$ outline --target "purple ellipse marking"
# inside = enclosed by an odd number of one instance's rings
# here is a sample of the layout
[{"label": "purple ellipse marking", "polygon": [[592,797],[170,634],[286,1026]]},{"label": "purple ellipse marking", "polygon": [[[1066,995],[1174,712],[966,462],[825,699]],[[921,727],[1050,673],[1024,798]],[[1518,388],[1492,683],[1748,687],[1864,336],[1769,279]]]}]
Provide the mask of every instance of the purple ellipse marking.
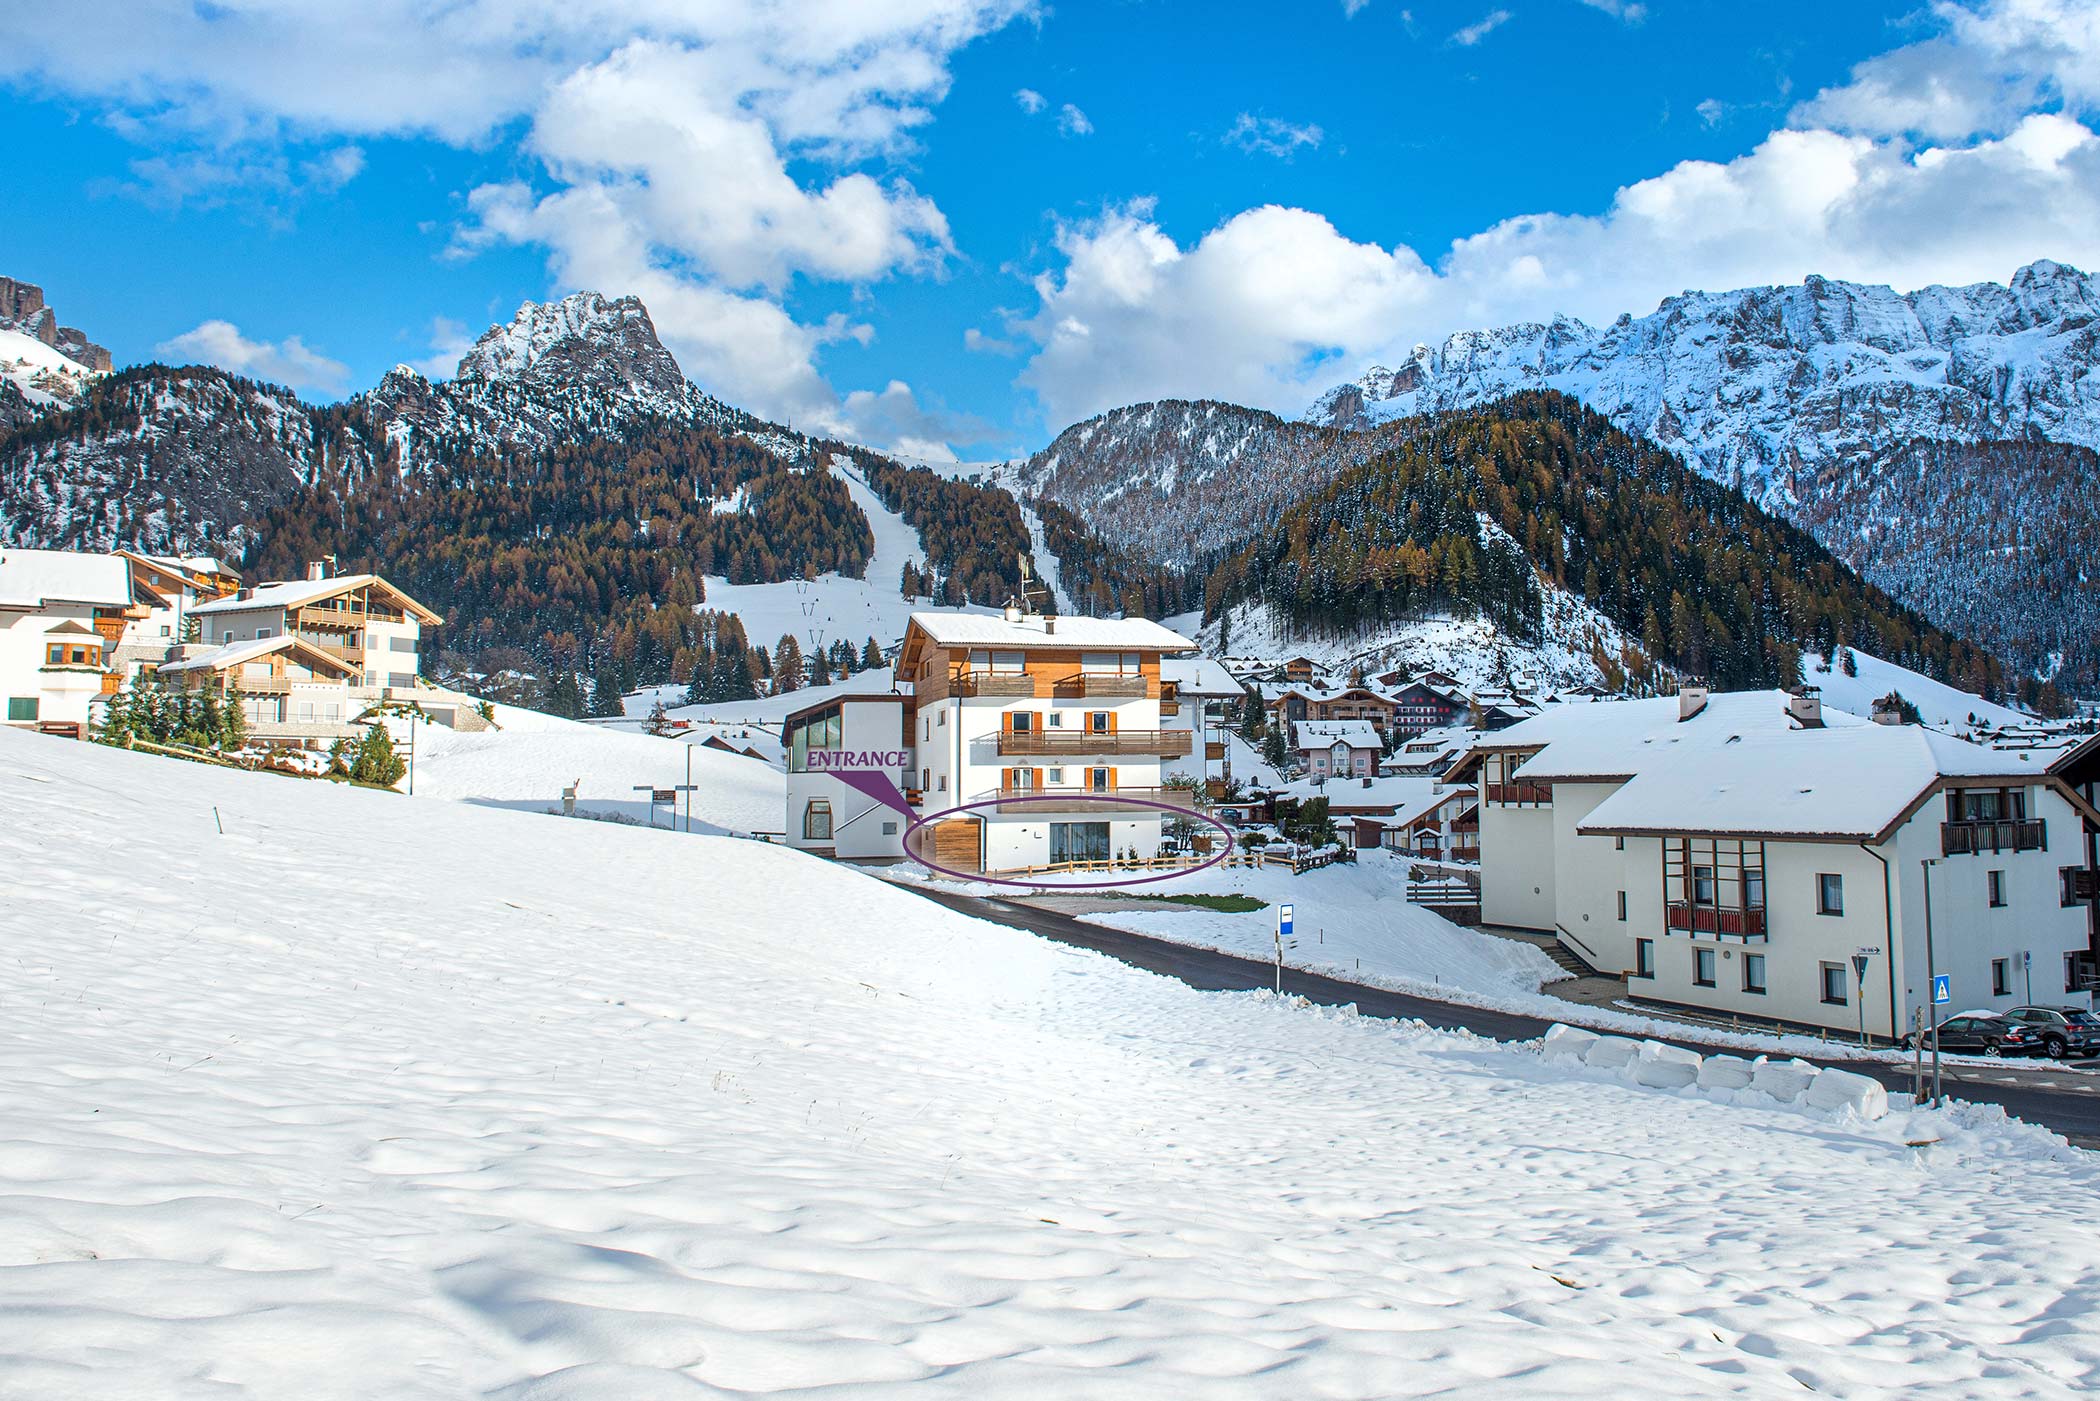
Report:
[{"label": "purple ellipse marking", "polygon": [[1069,892],[1077,887],[1036,880],[1001,878],[941,866],[912,851],[911,835],[922,826],[953,818],[956,814],[1020,803],[1041,804],[1069,797],[1087,804],[1114,804],[1183,815],[1213,827],[1225,837],[1224,848],[1208,860],[1189,868],[1152,875],[1096,882],[1085,888],[1114,888],[1152,883],[1192,875],[1218,865],[1233,851],[1234,833],[1216,818],[1198,811],[1142,799],[1128,799],[1102,795],[1035,794],[976,801],[912,819],[900,839],[905,855],[930,870],[962,880],[986,884]]}]

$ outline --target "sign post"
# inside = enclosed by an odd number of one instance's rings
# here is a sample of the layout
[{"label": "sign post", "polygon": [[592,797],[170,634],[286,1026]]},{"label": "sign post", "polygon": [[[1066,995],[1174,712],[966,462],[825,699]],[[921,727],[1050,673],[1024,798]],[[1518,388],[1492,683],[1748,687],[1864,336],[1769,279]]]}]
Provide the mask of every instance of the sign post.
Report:
[{"label": "sign post", "polygon": [[1935,1108],[1941,1106],[1942,1088],[1940,1062],[1940,1040],[1939,1025],[1942,1019],[1938,1010],[1942,1006],[1951,1003],[1951,974],[1934,974],[1931,981],[1933,1009],[1932,1048],[1932,1103]]},{"label": "sign post", "polygon": [[1937,973],[1934,952],[1930,876],[1931,870],[1943,858],[1921,857],[1921,872],[1927,969],[1932,998],[1932,1033],[1933,1083],[1932,1107],[1939,1108],[1941,1086],[1939,1064],[1939,1006],[1952,1000],[1947,978]]},{"label": "sign post", "polygon": [[1278,906],[1275,937],[1276,963],[1276,991],[1280,996],[1282,989],[1283,956],[1286,945],[1294,930],[1294,906],[1288,902]]},{"label": "sign post", "polygon": [[1864,1028],[1866,971],[1871,957],[1880,952],[1879,947],[1862,947],[1856,951],[1851,960],[1856,980],[1856,1003],[1858,1015],[1860,1044],[1864,1047],[1868,1042]]}]

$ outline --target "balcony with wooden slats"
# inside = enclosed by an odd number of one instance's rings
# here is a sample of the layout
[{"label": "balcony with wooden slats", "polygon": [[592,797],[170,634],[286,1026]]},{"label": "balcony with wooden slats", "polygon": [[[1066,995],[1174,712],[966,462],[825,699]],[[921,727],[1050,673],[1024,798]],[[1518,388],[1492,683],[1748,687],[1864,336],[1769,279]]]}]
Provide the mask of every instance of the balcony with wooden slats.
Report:
[{"label": "balcony with wooden slats", "polygon": [[1193,740],[1189,731],[1148,729],[1099,732],[1084,730],[1038,729],[1002,732],[998,738],[998,753],[1003,756],[1083,757],[1092,756],[1155,756],[1163,758],[1185,757],[1191,753]]},{"label": "balcony with wooden slats", "polygon": [[1948,821],[1942,823],[1943,855],[1975,854],[2047,850],[2046,828],[2044,819]]}]

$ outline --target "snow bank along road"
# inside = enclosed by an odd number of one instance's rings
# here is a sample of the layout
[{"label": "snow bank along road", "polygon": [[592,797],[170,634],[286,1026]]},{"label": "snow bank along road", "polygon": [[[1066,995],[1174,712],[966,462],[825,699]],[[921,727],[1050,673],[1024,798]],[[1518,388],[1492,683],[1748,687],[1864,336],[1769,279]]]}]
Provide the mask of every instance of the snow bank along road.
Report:
[{"label": "snow bank along road", "polygon": [[[1202,990],[1244,990],[1275,987],[1274,964],[1102,925],[1044,909],[901,882],[901,886],[949,908],[1069,944],[1103,952],[1132,965],[1170,976]],[[2056,1071],[2024,1071],[2016,1061],[2002,1066],[1944,1065],[1942,1079],[1950,1094],[2000,1106],[2025,1120],[2049,1128],[2086,1147],[2100,1149],[2100,1076]],[[1328,1006],[1355,1005],[1363,1015],[1422,1021],[1441,1030],[1465,1030],[1502,1040],[1521,1041],[1540,1037],[1551,1023],[1540,1018],[1411,995],[1286,967],[1282,990]],[[1910,1069],[1877,1061],[1805,1056],[1801,1059],[1871,1075],[1893,1090],[1911,1090]],[[1748,1055],[1739,1045],[1702,1041],[1687,1035],[1656,1038],[1709,1053]]]},{"label": "snow bank along road", "polygon": [[870,1399],[1555,1397],[2071,1398],[2100,1388],[2100,1250],[2094,1158],[1973,1106],[1930,1118],[1938,1145],[1910,1150],[1900,1116],[1870,1123],[1677,1097],[1546,1062],[1531,1050],[1249,994],[1203,993],[1101,956],[959,916],[879,881],[782,849],[216,770],[0,729],[0,1397],[308,1401],[660,1401],[754,1395]]}]

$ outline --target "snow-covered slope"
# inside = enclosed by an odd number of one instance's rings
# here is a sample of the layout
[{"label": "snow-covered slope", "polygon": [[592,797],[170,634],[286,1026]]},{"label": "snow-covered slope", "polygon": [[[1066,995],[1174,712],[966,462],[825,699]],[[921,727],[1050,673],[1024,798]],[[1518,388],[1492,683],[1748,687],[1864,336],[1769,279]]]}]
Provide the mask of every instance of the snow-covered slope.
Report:
[{"label": "snow-covered slope", "polygon": [[[860,651],[871,636],[885,649],[899,641],[913,609],[932,606],[928,600],[907,598],[899,592],[903,565],[927,558],[919,533],[901,515],[887,509],[855,468],[841,457],[831,456],[825,469],[838,475],[873,530],[875,548],[861,579],[827,572],[813,579],[737,585],[718,575],[705,578],[707,607],[738,615],[752,644],[773,648],[782,635],[793,634],[807,657],[815,645],[829,646],[842,639]],[[964,611],[993,612],[991,608],[971,607]]]},{"label": "snow-covered slope", "polygon": [[1917,707],[1922,724],[1955,733],[1978,723],[1995,728],[2032,724],[2032,717],[1849,647],[1837,662],[1827,664],[1825,657],[1813,652],[1804,653],[1801,662],[1804,682],[1819,688],[1824,704],[1860,717],[1871,716],[1874,701],[1896,692]]},{"label": "snow-covered slope", "polygon": [[[209,769],[0,730],[0,943],[10,951],[0,1052],[0,1393],[28,1396],[566,1401],[747,1395],[955,1398],[1038,1395],[1370,1398],[1432,1393],[1617,1398],[1634,1389],[1669,1396],[2079,1396],[2100,1364],[2087,1318],[2100,1294],[2092,1161],[2040,1133],[1971,1111],[1863,1124],[1646,1090],[1479,1040],[1182,985],[960,916],[848,870],[757,843],[581,823]],[[361,872],[383,879],[384,898],[343,902]]]},{"label": "snow-covered slope", "polygon": [[[693,830],[715,833],[779,832],[785,815],[785,787],[781,771],[759,760],[699,746],[685,738],[663,738],[565,720],[505,706],[498,709],[500,729],[463,734],[438,726],[418,726],[415,783],[416,798],[441,798],[544,814],[560,808],[562,789],[574,784],[581,811],[647,823],[651,818],[648,795],[634,791],[639,786],[670,788],[691,781],[698,790],[689,796]],[[687,799],[681,795],[676,809],[683,825]],[[661,808],[655,820],[667,820]]]}]

